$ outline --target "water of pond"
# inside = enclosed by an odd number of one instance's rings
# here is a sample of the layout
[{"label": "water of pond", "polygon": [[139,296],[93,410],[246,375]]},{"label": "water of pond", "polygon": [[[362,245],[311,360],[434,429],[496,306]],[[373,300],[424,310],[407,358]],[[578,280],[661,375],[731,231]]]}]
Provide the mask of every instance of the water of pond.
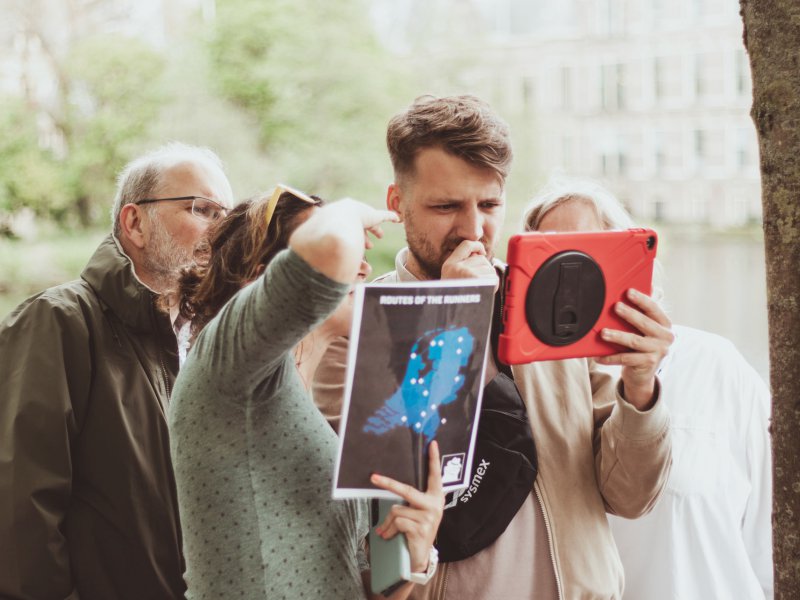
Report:
[{"label": "water of pond", "polygon": [[731,340],[764,380],[768,381],[769,369],[765,269],[763,241],[749,237],[734,237],[660,232],[659,258],[666,272],[665,293],[670,317],[674,323],[696,327],[719,334]]}]

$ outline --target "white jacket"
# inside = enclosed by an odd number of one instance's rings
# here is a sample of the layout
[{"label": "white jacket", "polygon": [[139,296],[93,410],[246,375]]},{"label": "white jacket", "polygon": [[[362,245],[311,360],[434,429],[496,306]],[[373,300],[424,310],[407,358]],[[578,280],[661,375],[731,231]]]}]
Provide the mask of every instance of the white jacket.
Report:
[{"label": "white jacket", "polygon": [[650,513],[634,521],[608,516],[625,570],[625,599],[634,600],[772,599],[773,593],[771,521],[771,459],[768,426],[770,398],[764,382],[728,339],[687,327],[673,326],[676,339],[659,372],[663,396],[672,417],[673,464],[665,492]]}]

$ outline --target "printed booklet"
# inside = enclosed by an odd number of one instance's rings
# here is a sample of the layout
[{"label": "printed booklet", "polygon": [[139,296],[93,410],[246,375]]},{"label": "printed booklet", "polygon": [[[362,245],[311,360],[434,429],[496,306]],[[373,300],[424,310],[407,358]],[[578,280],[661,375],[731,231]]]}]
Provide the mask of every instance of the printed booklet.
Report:
[{"label": "printed booklet", "polygon": [[484,382],[484,374],[491,323],[494,286],[492,281],[439,281],[407,283],[376,283],[357,286],[355,291],[353,325],[351,330],[345,395],[340,431],[340,445],[334,480],[333,498],[369,497],[376,498],[397,498],[394,494],[373,486],[369,480],[372,473],[384,475],[424,490],[427,485],[428,445],[435,439],[440,448],[443,485],[446,492],[467,487]]}]

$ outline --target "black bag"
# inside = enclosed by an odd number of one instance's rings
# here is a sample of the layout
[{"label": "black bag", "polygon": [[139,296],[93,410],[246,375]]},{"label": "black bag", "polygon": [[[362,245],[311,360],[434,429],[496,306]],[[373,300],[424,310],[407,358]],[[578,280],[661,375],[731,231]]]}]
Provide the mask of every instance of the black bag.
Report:
[{"label": "black bag", "polygon": [[436,544],[441,562],[451,562],[465,559],[492,544],[505,530],[531,492],[537,473],[537,458],[535,446],[523,401],[513,380],[501,372],[485,386],[476,441],[469,487],[455,492],[443,515],[437,536]]}]

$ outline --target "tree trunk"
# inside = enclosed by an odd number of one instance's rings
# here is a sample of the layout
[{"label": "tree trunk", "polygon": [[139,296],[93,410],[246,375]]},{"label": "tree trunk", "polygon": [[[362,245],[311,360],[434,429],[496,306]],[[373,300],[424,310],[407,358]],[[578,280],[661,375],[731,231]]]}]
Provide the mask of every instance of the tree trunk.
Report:
[{"label": "tree trunk", "polygon": [[800,3],[796,0],[739,0],[744,24],[744,43],[748,51],[753,81],[753,103],[751,113],[759,138],[768,299],[772,404],[772,429],[774,490],[773,507],[773,538],[776,599],[795,600],[800,598],[800,532],[797,527],[800,514],[800,180]]}]

